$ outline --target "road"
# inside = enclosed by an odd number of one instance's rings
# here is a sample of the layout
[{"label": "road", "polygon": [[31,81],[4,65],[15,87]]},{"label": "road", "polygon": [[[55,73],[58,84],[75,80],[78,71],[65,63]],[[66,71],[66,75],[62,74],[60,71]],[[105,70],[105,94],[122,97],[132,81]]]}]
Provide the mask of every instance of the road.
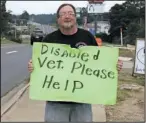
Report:
[{"label": "road", "polygon": [[48,34],[56,30],[49,25],[40,24],[40,25],[35,26],[40,29],[45,33],[43,34]]},{"label": "road", "polygon": [[132,62],[134,61],[125,61],[127,62],[123,62],[123,68],[133,68],[134,63]]},{"label": "road", "polygon": [[28,77],[29,75],[27,68],[27,64],[29,60],[31,57],[32,50],[31,46],[27,45],[19,44],[20,45],[14,44],[16,45],[1,46],[1,97],[3,96],[9,91],[17,85],[21,83],[22,83],[23,80],[26,79],[27,75]]}]

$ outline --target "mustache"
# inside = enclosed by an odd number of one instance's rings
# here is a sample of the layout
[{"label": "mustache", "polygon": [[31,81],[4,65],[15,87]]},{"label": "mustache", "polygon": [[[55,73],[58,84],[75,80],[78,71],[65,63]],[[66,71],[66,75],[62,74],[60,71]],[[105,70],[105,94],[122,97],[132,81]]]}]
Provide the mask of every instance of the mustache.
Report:
[{"label": "mustache", "polygon": [[66,22],[71,22],[73,21],[65,20],[67,21],[63,21]]}]

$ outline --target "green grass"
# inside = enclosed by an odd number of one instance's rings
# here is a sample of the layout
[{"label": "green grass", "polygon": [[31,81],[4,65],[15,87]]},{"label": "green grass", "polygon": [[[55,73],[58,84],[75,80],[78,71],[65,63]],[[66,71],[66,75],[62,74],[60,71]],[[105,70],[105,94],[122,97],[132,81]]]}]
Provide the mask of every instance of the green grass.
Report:
[{"label": "green grass", "polygon": [[127,98],[131,97],[128,90],[120,90],[118,87],[117,94],[117,102],[123,101]]},{"label": "green grass", "polygon": [[124,49],[119,48],[119,56],[125,57],[129,57],[134,58],[135,54],[135,51],[134,50]]},{"label": "green grass", "polygon": [[102,45],[104,46],[117,47],[122,45],[119,44],[113,44],[105,42],[103,42]]},{"label": "green grass", "polygon": [[1,44],[18,44],[18,43],[11,41],[7,39],[1,39]]},{"label": "green grass", "polygon": [[[1,39],[1,44],[20,44],[13,41],[6,39]],[[28,40],[23,40],[22,44],[30,44],[30,41]]]},{"label": "green grass", "polygon": [[118,80],[118,85],[117,96],[117,100],[118,102],[123,101],[127,98],[131,97],[131,91],[135,91],[133,90],[123,90],[125,89],[121,90],[120,88],[120,85],[125,84],[133,84],[143,86],[145,85],[145,77],[143,75],[135,76],[135,77],[131,75],[132,74],[125,72],[124,70],[120,72]]},{"label": "green grass", "polygon": [[[125,49],[119,48],[119,56],[124,57],[130,57],[134,58],[135,54],[135,51],[133,50]],[[122,46],[118,44],[114,44],[103,42],[102,46],[103,44],[103,46],[114,47],[120,47]]]},{"label": "green grass", "polygon": [[22,44],[30,44],[30,40],[23,40]]},{"label": "green grass", "polygon": [[120,72],[122,73],[119,74],[119,84],[124,84],[122,83],[131,84],[137,84],[143,86],[144,86],[145,82],[145,76],[143,75],[132,76],[131,73],[124,72],[124,70]]}]

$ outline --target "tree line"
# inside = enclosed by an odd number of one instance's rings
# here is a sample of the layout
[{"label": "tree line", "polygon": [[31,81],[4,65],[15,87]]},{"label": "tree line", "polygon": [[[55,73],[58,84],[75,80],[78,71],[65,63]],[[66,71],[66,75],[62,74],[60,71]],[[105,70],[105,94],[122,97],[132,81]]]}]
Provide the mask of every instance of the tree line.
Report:
[{"label": "tree line", "polygon": [[136,0],[128,0],[122,4],[121,5],[117,4],[112,7],[109,12],[109,19],[111,26],[110,31],[109,29],[110,34],[110,38],[112,38],[108,41],[114,43],[119,43],[120,41],[120,28],[122,29],[123,33],[123,37],[124,44],[135,44],[135,39],[138,38],[144,38],[145,36],[145,1],[143,0],[140,1]]},{"label": "tree line", "polygon": [[[120,43],[120,29],[122,29],[123,34],[123,38],[124,44],[135,44],[135,39],[138,38],[144,38],[145,36],[145,1],[143,0],[139,1],[135,0],[128,0],[121,4],[116,4],[112,7],[111,8],[109,12],[103,14],[98,16],[98,20],[102,20],[109,21],[111,26],[109,30],[110,35],[105,34],[101,33],[102,34],[96,34],[96,36],[98,36],[102,38],[103,40],[104,41],[112,43]],[[4,1],[1,1],[1,8],[2,12],[1,16],[2,18],[1,25],[1,29],[3,34],[9,30],[10,26],[9,27],[10,24],[23,25],[27,25],[27,23],[29,20],[33,21],[37,23],[44,24],[56,24],[56,13],[52,14],[40,14],[34,15],[36,14],[30,14],[26,11],[22,11],[24,12],[20,15],[15,15],[11,14],[11,11],[6,11],[6,6],[5,8],[6,0],[2,0]],[[86,21],[89,23],[94,22],[95,18],[95,16],[90,14],[87,12],[87,8],[83,7],[81,13],[80,11],[80,16],[77,20],[78,25],[83,25],[83,17],[86,16],[87,16],[88,20]]]}]

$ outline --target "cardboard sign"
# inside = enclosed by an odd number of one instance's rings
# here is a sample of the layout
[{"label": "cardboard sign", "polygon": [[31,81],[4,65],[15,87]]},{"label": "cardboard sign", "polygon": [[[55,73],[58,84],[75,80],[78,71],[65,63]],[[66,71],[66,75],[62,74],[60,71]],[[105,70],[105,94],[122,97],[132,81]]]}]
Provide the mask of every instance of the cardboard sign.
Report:
[{"label": "cardboard sign", "polygon": [[34,43],[33,50],[33,56],[32,60],[33,62],[34,70],[31,75],[30,82],[30,89],[29,93],[30,99],[36,100],[53,101],[75,102],[95,104],[107,104],[111,105],[116,103],[117,93],[117,83],[118,77],[117,79],[118,74],[116,64],[117,66],[118,56],[119,52],[117,48],[104,47],[90,46],[85,46],[78,49],[72,48],[68,45],[61,44],[41,43]]}]

